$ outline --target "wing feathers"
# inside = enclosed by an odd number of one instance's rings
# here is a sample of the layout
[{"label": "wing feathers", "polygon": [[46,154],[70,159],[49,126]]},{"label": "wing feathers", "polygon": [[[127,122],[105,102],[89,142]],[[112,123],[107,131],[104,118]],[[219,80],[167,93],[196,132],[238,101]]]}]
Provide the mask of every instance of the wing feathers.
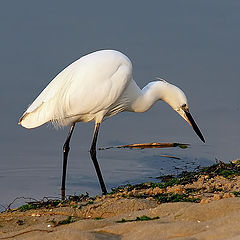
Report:
[{"label": "wing feathers", "polygon": [[119,52],[106,50],[93,53],[81,58],[70,65],[57,75],[41,93],[29,107],[20,119],[19,124],[27,128],[32,128],[37,127],[52,120],[60,125],[66,125],[74,121],[92,121],[98,114],[98,112],[108,112],[110,107],[117,101],[128,84],[132,77],[132,66],[130,60],[125,56]]}]

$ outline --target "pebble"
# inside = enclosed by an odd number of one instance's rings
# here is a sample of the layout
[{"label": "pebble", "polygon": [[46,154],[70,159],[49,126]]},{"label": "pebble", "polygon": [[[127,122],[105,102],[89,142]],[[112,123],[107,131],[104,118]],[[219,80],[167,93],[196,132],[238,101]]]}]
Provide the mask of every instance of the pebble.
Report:
[{"label": "pebble", "polygon": [[39,217],[42,216],[38,213],[34,213],[30,216],[35,217]]},{"label": "pebble", "polygon": [[214,194],[213,196],[213,200],[220,200],[222,198],[222,194]]},{"label": "pebble", "polygon": [[200,202],[200,204],[206,204],[210,202],[210,200],[206,198],[207,199],[202,199]]},{"label": "pebble", "polygon": [[234,197],[236,196],[232,193],[224,193],[223,197],[221,198],[229,198]]},{"label": "pebble", "polygon": [[153,194],[156,195],[162,190],[158,187],[155,187],[152,191]]}]

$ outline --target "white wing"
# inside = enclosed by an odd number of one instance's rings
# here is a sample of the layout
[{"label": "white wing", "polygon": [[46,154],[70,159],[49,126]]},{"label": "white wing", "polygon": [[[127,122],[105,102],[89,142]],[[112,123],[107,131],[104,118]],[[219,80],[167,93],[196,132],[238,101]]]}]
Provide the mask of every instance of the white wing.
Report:
[{"label": "white wing", "polygon": [[130,61],[126,56],[119,52],[112,50],[104,50],[92,53],[81,58],[70,65],[57,75],[41,93],[29,107],[20,119],[20,124],[27,128],[33,128],[41,125],[49,121],[55,121],[62,125],[66,125],[75,121],[89,121],[93,120],[97,121],[101,121],[104,116],[109,110],[110,106],[116,102],[123,92],[132,78],[132,66]]}]

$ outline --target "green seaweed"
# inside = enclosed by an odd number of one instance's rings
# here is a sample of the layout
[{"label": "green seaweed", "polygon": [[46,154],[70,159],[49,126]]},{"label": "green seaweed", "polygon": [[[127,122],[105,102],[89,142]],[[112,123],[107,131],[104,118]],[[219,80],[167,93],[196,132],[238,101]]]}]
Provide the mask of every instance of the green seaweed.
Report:
[{"label": "green seaweed", "polygon": [[156,182],[151,182],[150,185],[151,188],[159,187],[160,188],[165,188],[171,186],[169,187],[179,184],[181,184],[181,179],[175,178],[175,177],[165,182],[155,183]]},{"label": "green seaweed", "polygon": [[198,202],[201,200],[197,198],[190,198],[188,194],[182,194],[166,193],[160,193],[162,194],[158,194],[153,197],[160,203],[177,202]]},{"label": "green seaweed", "polygon": [[42,206],[35,204],[28,204],[30,203],[23,205],[19,207],[19,210],[22,212],[24,212],[28,210],[40,208]]},{"label": "green seaweed", "polygon": [[240,197],[240,192],[238,191],[234,191],[231,193],[233,193],[235,197]]},{"label": "green seaweed", "polygon": [[199,174],[207,174],[211,177],[218,175],[222,176],[226,178],[230,178],[231,177],[240,175],[240,167],[238,164],[234,164],[230,162],[231,163],[224,163],[220,161],[218,161],[220,162],[211,166],[200,169]]},{"label": "green seaweed", "polygon": [[61,225],[69,224],[76,221],[76,220],[71,217],[73,216],[69,216],[64,220],[58,221],[58,224],[57,222],[56,226]]},{"label": "green seaweed", "polygon": [[81,209],[83,207],[90,205],[94,203],[95,202],[91,200],[87,202],[82,204],[77,208]]},{"label": "green seaweed", "polygon": [[34,209],[38,209],[43,207],[48,208],[57,207],[58,204],[62,202],[59,200],[52,200],[42,201],[44,200],[40,201],[30,202],[28,203],[23,205],[18,208],[21,212],[24,212],[28,210]]},{"label": "green seaweed", "polygon": [[140,217],[136,217],[135,219],[127,219],[123,218],[119,221],[115,221],[118,223],[132,222],[137,221],[147,221],[159,219],[159,217],[157,216],[152,218],[145,215],[144,215]]}]

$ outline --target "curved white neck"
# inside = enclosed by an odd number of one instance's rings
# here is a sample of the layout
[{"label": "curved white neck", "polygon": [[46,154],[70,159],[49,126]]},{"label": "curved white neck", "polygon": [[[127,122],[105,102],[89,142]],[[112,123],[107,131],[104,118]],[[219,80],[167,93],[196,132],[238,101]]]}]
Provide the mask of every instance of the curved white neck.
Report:
[{"label": "curved white neck", "polygon": [[132,111],[137,112],[144,112],[150,109],[156,101],[160,100],[164,100],[164,93],[163,89],[165,88],[165,83],[161,81],[154,81],[156,82],[151,82],[148,84],[141,90],[140,89],[138,97],[133,101],[131,105]]}]

